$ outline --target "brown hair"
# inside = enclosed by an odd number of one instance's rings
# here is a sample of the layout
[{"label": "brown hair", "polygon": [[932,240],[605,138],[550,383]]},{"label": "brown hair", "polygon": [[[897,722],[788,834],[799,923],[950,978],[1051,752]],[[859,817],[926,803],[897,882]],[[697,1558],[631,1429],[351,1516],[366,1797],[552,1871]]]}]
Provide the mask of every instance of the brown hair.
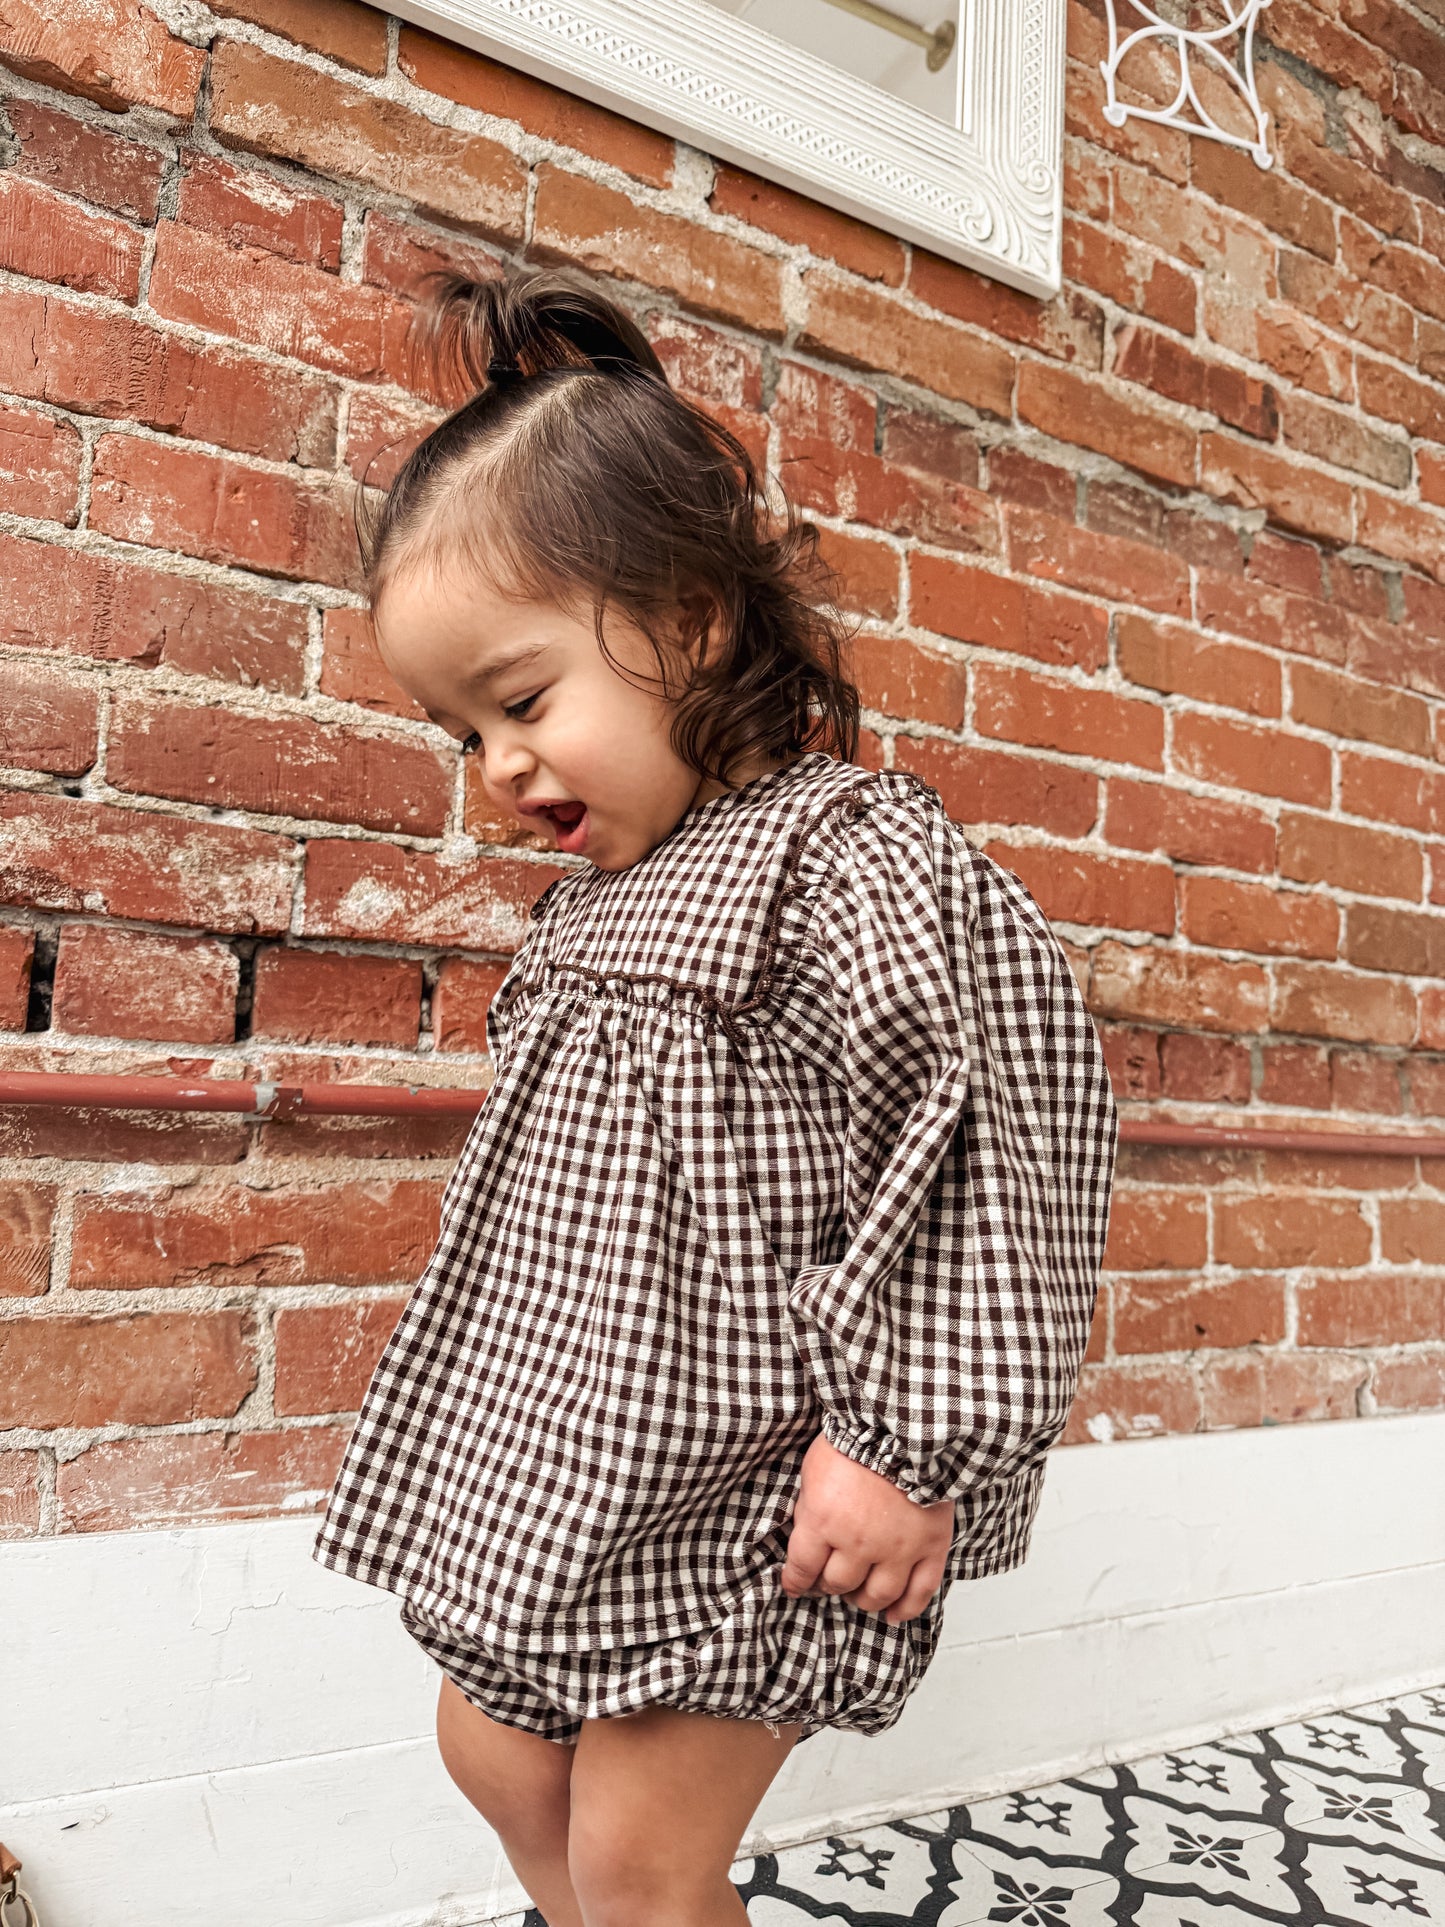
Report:
[{"label": "brown hair", "polygon": [[724,782],[743,759],[783,760],[819,747],[852,762],[857,753],[859,697],[841,664],[851,629],[836,607],[834,574],[819,555],[817,530],[788,503],[774,516],[748,449],[715,418],[677,393],[640,328],[622,309],[564,269],[476,282],[454,274],[434,276],[420,336],[441,377],[471,395],[419,443],[359,531],[373,612],[389,580],[411,564],[481,566],[503,594],[592,608],[600,647],[606,610],[616,607],[649,639],[662,674],[661,690],[677,704],[671,734],[674,752],[696,770]]}]

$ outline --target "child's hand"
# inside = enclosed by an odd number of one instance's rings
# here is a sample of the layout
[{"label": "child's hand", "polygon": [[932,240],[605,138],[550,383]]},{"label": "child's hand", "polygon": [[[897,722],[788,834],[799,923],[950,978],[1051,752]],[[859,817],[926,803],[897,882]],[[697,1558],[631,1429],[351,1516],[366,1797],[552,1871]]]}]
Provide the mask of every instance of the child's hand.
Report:
[{"label": "child's hand", "polygon": [[919,1614],[941,1582],[952,1537],[955,1507],[952,1499],[921,1507],[909,1499],[890,1481],[837,1451],[820,1433],[806,1452],[781,1581],[784,1592],[794,1597],[814,1592],[841,1596],[861,1610],[880,1611],[892,1626]]}]

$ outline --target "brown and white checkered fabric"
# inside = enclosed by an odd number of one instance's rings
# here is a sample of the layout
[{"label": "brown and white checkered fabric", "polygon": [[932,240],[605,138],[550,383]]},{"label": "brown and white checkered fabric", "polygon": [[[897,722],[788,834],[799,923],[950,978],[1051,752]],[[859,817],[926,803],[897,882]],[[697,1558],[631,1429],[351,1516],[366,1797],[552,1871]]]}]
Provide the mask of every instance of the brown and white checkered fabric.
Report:
[{"label": "brown and white checkered fabric", "polygon": [[643,859],[621,872],[585,866],[549,886],[487,1017],[497,1078],[446,1186],[436,1247],[374,1374],[315,1546],[322,1563],[402,1595],[417,1629],[534,1673],[546,1654],[603,1675],[609,1654],[737,1622],[777,1588],[802,1456],[818,1432],[919,1502],[957,1500],[945,1587],[911,1632],[832,1600],[783,1601],[803,1655],[843,1613],[870,1621],[872,1664],[931,1643],[948,1584],[1018,1566],[1026,1554],[1048,1451],[1062,1430],[1087,1342],[1110,1199],[1118,1119],[1098,1039],[1059,941],[1023,884],[969,843],[925,782],[812,753],[691,809]]}]

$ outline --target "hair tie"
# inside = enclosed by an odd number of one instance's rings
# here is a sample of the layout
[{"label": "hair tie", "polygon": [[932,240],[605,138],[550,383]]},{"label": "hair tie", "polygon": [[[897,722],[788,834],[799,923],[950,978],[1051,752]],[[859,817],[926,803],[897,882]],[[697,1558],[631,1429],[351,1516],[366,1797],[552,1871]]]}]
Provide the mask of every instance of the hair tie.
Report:
[{"label": "hair tie", "polygon": [[492,385],[502,385],[522,378],[522,371],[516,362],[503,360],[493,360],[488,363],[486,371],[488,383]]}]

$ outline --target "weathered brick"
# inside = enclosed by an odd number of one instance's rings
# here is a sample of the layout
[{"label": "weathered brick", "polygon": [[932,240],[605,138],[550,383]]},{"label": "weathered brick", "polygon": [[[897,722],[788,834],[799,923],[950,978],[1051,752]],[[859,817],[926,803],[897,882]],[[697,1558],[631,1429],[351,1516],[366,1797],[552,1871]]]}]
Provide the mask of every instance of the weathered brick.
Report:
[{"label": "weathered brick", "polygon": [[163,221],[159,227],[148,303],[159,316],[241,339],[262,348],[358,380],[399,379],[411,373],[408,348],[411,313],[397,298],[376,288],[341,283],[336,276],[308,264],[288,262],[263,248],[229,246],[221,237]]},{"label": "weathered brick", "polygon": [[331,381],[214,345],[202,353],[175,335],[142,323],[137,317],[82,307],[33,291],[0,292],[0,380],[8,390],[81,413],[135,421],[145,426],[280,461],[329,466],[334,459],[338,390]]},{"label": "weathered brick", "polygon": [[1438,1409],[1445,1406],[1445,1345],[1380,1359],[1375,1364],[1371,1385],[1376,1412],[1383,1413]]},{"label": "weathered brick", "polygon": [[477,952],[512,952],[526,933],[527,911],[548,883],[567,872],[552,865],[509,859],[450,858],[383,843],[313,837],[307,845],[305,908],[297,935],[437,945]]},{"label": "weathered brick", "polygon": [[1140,401],[1102,385],[1101,381],[1049,363],[1024,362],[1019,373],[1017,415],[1054,438],[1103,453],[1124,465],[1177,487],[1192,487],[1195,477],[1197,436],[1193,428]]},{"label": "weathered brick", "polygon": [[58,1465],[56,1483],[59,1529],[65,1533],[192,1525],[199,1521],[240,1520],[322,1506],[331,1490],[350,1428],[344,1425],[322,1424],[259,1432],[209,1430],[196,1433],[164,1433],[101,1443]]},{"label": "weathered brick", "polygon": [[1349,1357],[1317,1356],[1253,1351],[1219,1354],[1202,1362],[1203,1427],[1208,1430],[1354,1417],[1358,1409],[1358,1395],[1368,1376],[1367,1362]]},{"label": "weathered brick", "polygon": [[[1116,303],[1186,335],[1194,334],[1198,307],[1194,280],[1187,272],[1121,236],[1066,215],[1063,228],[1063,272],[1066,279],[1082,283]],[[1066,210],[1076,205],[1065,196]]]},{"label": "weathered brick", "polygon": [[294,261],[308,263],[333,272],[339,268],[345,210],[338,202],[322,196],[292,192],[269,174],[243,169],[219,157],[190,151],[183,153],[175,215],[182,227],[216,234],[231,248],[260,247]]},{"label": "weathered brick", "polygon": [[45,1293],[49,1287],[53,1241],[53,1223],[59,1196],[57,1185],[12,1178],[0,1183],[0,1297],[33,1297]]},{"label": "weathered brick", "polygon": [[1362,679],[1345,676],[1326,668],[1300,662],[1290,672],[1290,714],[1293,719],[1309,727],[1340,737],[1369,741],[1409,754],[1426,757],[1430,752],[1430,710],[1427,702],[1405,691],[1383,688]]},{"label": "weathered brick", "polygon": [[1223,1279],[1157,1280],[1128,1279],[1115,1285],[1114,1347],[1117,1354],[1147,1354],[1204,1349],[1229,1350],[1252,1345],[1281,1343],[1285,1335],[1284,1286],[1279,1276],[1246,1274]]},{"label": "weathered brick", "polygon": [[1334,215],[1326,202],[1285,177],[1280,168],[1261,170],[1244,150],[1216,142],[1196,142],[1191,153],[1191,185],[1217,203],[1233,207],[1266,226],[1283,239],[1309,250],[1326,261],[1334,261],[1336,251]]},{"label": "weathered brick", "polygon": [[487,1053],[486,1012],[505,975],[506,966],[501,963],[475,963],[459,958],[443,958],[431,996],[432,1041],[434,1050],[453,1053],[483,1054]]},{"label": "weathered brick", "polygon": [[395,101],[243,43],[224,41],[216,45],[211,64],[211,131],[227,145],[287,160],[316,173],[365,182],[411,201],[421,211],[495,238],[521,239],[526,193],[526,166],[496,142],[438,124]]},{"label": "weathered brick", "polygon": [[1379,1206],[1382,1256],[1390,1263],[1409,1264],[1413,1263],[1438,1264],[1445,1253],[1445,1199],[1420,1197],[1382,1199]]},{"label": "weathered brick", "polygon": [[573,262],[597,274],[638,281],[670,294],[695,312],[731,321],[773,337],[783,334],[780,261],[725,234],[703,229],[683,218],[636,205],[628,196],[545,163],[537,168],[531,250],[539,259]]},{"label": "weathered brick", "polygon": [[1366,894],[1418,900],[1423,886],[1423,856],[1418,842],[1342,821],[1330,816],[1283,811],[1279,823],[1279,867],[1281,876],[1305,883],[1323,883],[1339,889]]},{"label": "weathered brick", "polygon": [[387,22],[385,13],[351,0],[216,0],[211,10],[221,16],[247,20],[352,69],[378,76],[385,73],[387,61]]},{"label": "weathered brick", "polygon": [[1329,1347],[1393,1346],[1437,1339],[1445,1325],[1445,1273],[1391,1272],[1373,1268],[1359,1275],[1304,1280],[1298,1288],[1298,1342],[1300,1346]]},{"label": "weathered brick", "polygon": [[11,98],[5,108],[18,146],[15,169],[73,198],[91,202],[136,222],[150,223],[155,219],[162,181],[169,167],[168,157],[161,149],[116,136],[34,100]]},{"label": "weathered brick", "polygon": [[6,866],[0,872],[0,900],[42,910],[75,912],[173,924],[220,932],[259,934],[284,930],[290,918],[293,845],[285,838],[246,828],[188,821],[155,812],[38,794],[17,793],[0,797],[0,818],[8,843]]},{"label": "weathered brick", "polygon": [[52,1009],[52,1027],[71,1034],[161,1039],[206,1044],[230,1044],[235,1038],[239,959],[229,948],[208,938],[185,938],[72,922],[61,929],[56,965]]},{"label": "weathered brick", "polygon": [[1128,321],[1115,329],[1112,371],[1121,380],[1138,383],[1184,405],[1211,414],[1253,436],[1272,441],[1279,427],[1279,401],[1273,386],[1222,363],[1205,359],[1175,337]]},{"label": "weathered brick", "polygon": [[140,230],[112,216],[89,211],[76,202],[14,172],[0,173],[0,267],[19,275],[133,303],[137,299],[143,238]]},{"label": "weathered brick", "polygon": [[0,645],[57,650],[149,668],[162,665],[179,672],[299,693],[303,685],[306,620],[304,605],[116,561],[108,556],[0,534]]},{"label": "weathered brick", "polygon": [[1431,508],[1424,508],[1362,488],[1357,490],[1357,543],[1380,554],[1396,558],[1445,580],[1445,516]]},{"label": "weathered brick", "polygon": [[1219,499],[1249,508],[1263,508],[1275,523],[1344,544],[1350,540],[1353,530],[1353,501],[1349,485],[1291,457],[1206,430],[1200,435],[1200,487]]},{"label": "weathered brick", "polygon": [[1197,1033],[1175,1032],[1162,1035],[1158,1041],[1162,1096],[1191,1103],[1244,1104],[1251,1100],[1253,1071],[1250,1049],[1247,1045]]},{"label": "weathered brick", "polygon": [[1241,299],[1229,288],[1207,285],[1203,293],[1202,326],[1212,342],[1252,361],[1262,363],[1294,385],[1334,400],[1351,401],[1355,397],[1353,348],[1335,338],[1307,314],[1285,302],[1258,302]]},{"label": "weathered brick", "polygon": [[1190,607],[1190,573],[1187,567],[1168,553],[1139,542],[1079,529],[1072,521],[1062,521],[1028,508],[1011,505],[1005,512],[1009,559],[1013,569],[1055,581],[1104,599],[1136,604],[1166,614],[1187,614]]},{"label": "weathered brick", "polygon": [[1256,954],[1292,955],[1329,959],[1338,955],[1341,914],[1335,904],[1303,891],[1282,892],[1266,884],[1253,884],[1212,876],[1194,876],[1180,880],[1180,917],[1182,933],[1195,943]]},{"label": "weathered brick", "polygon": [[991,857],[1008,868],[1024,883],[1048,918],[1106,930],[1127,929],[1169,934],[1175,927],[1174,877],[1166,864],[1030,845],[1011,845],[992,842],[984,846]]},{"label": "weathered brick", "polygon": [[0,658],[0,714],[5,718],[0,734],[0,762],[15,768],[43,770],[56,775],[78,776],[94,764],[98,750],[98,686],[95,678],[71,674],[49,665]]},{"label": "weathered brick", "polygon": [[409,1050],[417,1047],[423,972],[419,961],[399,958],[355,956],[287,948],[268,948],[257,957],[251,1028],[252,1036],[308,1043],[331,1042]]},{"label": "weathered brick", "polygon": [[1252,1032],[1267,1028],[1270,984],[1265,970],[1252,962],[1234,962],[1197,952],[1127,945],[1106,939],[1094,949],[1089,994],[1091,1008],[1097,1016],[1231,1032]]},{"label": "weathered brick", "polygon": [[1156,769],[1163,765],[1164,713],[1161,705],[992,663],[979,663],[975,672],[975,728],[981,735]]},{"label": "weathered brick", "polygon": [[79,516],[80,439],[74,427],[49,415],[0,403],[0,510],[74,526]]},{"label": "weathered brick", "polygon": [[160,1425],[234,1414],[257,1380],[257,1365],[243,1314],[236,1310],[198,1314],[171,1312],[112,1318],[71,1316],[0,1322],[0,1429],[13,1426],[64,1427],[121,1424]]},{"label": "weathered brick", "polygon": [[1350,904],[1346,910],[1346,934],[1343,948],[1345,957],[1359,968],[1406,976],[1445,976],[1445,914],[1406,910],[1370,904]]},{"label": "weathered brick", "polygon": [[1265,813],[1241,803],[1197,795],[1174,784],[1137,781],[1123,774],[1109,774],[1104,835],[1112,847],[1161,851],[1181,863],[1220,865],[1236,870],[1266,872],[1275,868],[1275,828]]},{"label": "weathered brick", "polygon": [[1060,1443],[1076,1444],[1115,1439],[1135,1439],[1194,1432],[1201,1423],[1201,1406],[1194,1379],[1185,1365],[1151,1364],[1147,1366],[1087,1364],[1081,1368],[1078,1390]]},{"label": "weathered brick", "polygon": [[1293,395],[1284,398],[1281,432],[1284,444],[1322,461],[1353,470],[1396,489],[1408,487],[1411,474],[1411,453],[1408,440],[1382,433],[1346,414],[1303,396]]},{"label": "weathered brick", "polygon": [[334,724],[303,718],[246,714],[194,701],[121,695],[110,722],[107,776],[114,788],[227,808],[430,836],[441,835],[450,806],[454,758],[413,740],[337,730]]},{"label": "weathered brick", "polygon": [[425,711],[394,681],[377,651],[369,616],[363,609],[341,608],[326,610],[323,625],[323,655],[319,683],[319,692],[377,713],[426,721]]},{"label": "weathered brick", "polygon": [[972,405],[988,413],[1006,418],[1012,415],[1015,357],[993,341],[913,308],[876,288],[847,282],[825,269],[813,268],[802,276],[808,311],[796,344],[804,352],[815,352],[844,363],[897,374],[932,393]]},{"label": "weathered brick", "polygon": [[1152,1190],[1121,1186],[1112,1201],[1103,1265],[1109,1271],[1193,1270],[1206,1264],[1208,1257],[1208,1208],[1203,1197],[1185,1195],[1173,1190]]},{"label": "weathered brick", "polygon": [[1129,613],[1120,615],[1117,626],[1116,657],[1121,674],[1135,684],[1268,717],[1278,717],[1282,711],[1282,676],[1279,661],[1267,654],[1211,639],[1184,625],[1163,623]]},{"label": "weathered brick", "polygon": [[1244,1267],[1348,1266],[1364,1263],[1371,1254],[1371,1231],[1358,1202],[1305,1193],[1278,1193],[1252,1197],[1217,1197],[1214,1201],[1214,1261]]},{"label": "weathered brick", "polygon": [[368,209],[364,219],[362,245],[362,281],[406,300],[416,300],[424,291],[425,276],[441,272],[460,272],[478,280],[494,278],[501,272],[499,257],[481,242],[456,234],[444,234],[417,221],[401,222],[375,209]]},{"label": "weathered brick", "polygon": [[1416,1000],[1406,984],[1325,964],[1300,962],[1276,965],[1271,1011],[1272,1027],[1282,1031],[1388,1046],[1409,1044],[1416,1028]]},{"label": "weathered brick", "polygon": [[1173,764],[1179,771],[1201,780],[1302,803],[1328,806],[1331,797],[1332,757],[1330,746],[1279,728],[1273,729],[1218,716],[1186,712],[1175,715],[1172,739]]},{"label": "weathered brick", "polygon": [[[847,533],[820,528],[818,547],[821,560],[835,572],[833,596],[840,610],[892,622],[900,608],[901,557],[889,544]],[[866,651],[861,658],[855,649],[854,669],[866,669]]]},{"label": "weathered brick", "polygon": [[1034,755],[998,752],[932,737],[895,737],[893,767],[914,771],[938,790],[952,819],[964,824],[1025,825],[1055,836],[1073,838],[1089,835],[1098,821],[1100,780],[1091,772]]},{"label": "weathered brick", "polygon": [[1107,613],[1078,597],[1033,587],[1004,574],[915,550],[908,558],[911,621],[918,626],[959,641],[1028,656],[1048,664],[1095,670],[1107,661]]},{"label": "weathered brick", "polygon": [[441,1186],[430,1179],[351,1180],[298,1187],[221,1182],[146,1185],[77,1193],[70,1280],[72,1287],[107,1289],[189,1286],[367,1286],[412,1280],[422,1269],[436,1240]]},{"label": "weathered brick", "polygon": [[982,492],[932,476],[920,475],[867,452],[841,447],[830,439],[801,436],[783,428],[777,440],[777,470],[796,505],[807,510],[864,524],[941,547],[984,553],[997,552],[1001,545],[996,505]]},{"label": "weathered brick", "polygon": [[528,133],[554,142],[661,188],[671,184],[675,144],[661,134],[520,71],[402,22],[398,46],[398,66],[417,87],[500,119],[516,122]]},{"label": "weathered brick", "polygon": [[1281,255],[1279,267],[1280,294],[1283,301],[1332,330],[1405,361],[1413,360],[1416,335],[1415,309],[1378,285],[1372,278],[1360,278],[1338,266],[1330,266],[1309,255],[1286,251]]},{"label": "weathered brick", "polygon": [[903,245],[896,237],[742,169],[718,161],[709,203],[715,212],[764,231],[861,276],[897,287],[903,283],[905,256]]},{"label": "weathered brick", "polygon": [[8,0],[0,25],[0,58],[13,72],[120,113],[132,105],[147,106],[178,120],[188,120],[194,112],[205,61],[205,52],[172,37],[153,12],[131,0],[69,0],[65,8],[55,9],[38,0]]},{"label": "weathered brick", "polygon": [[279,1416],[355,1411],[359,1406],[380,1352],[395,1327],[406,1300],[400,1296],[362,1302],[285,1308],[277,1313],[275,1323],[276,1361],[275,1407]]},{"label": "weathered brick", "polygon": [[1399,1061],[1382,1057],[1370,1050],[1335,1049],[1330,1052],[1330,1104],[1332,1108],[1354,1111],[1369,1111],[1398,1116],[1403,1109]]},{"label": "weathered brick", "polygon": [[1100,369],[1103,359],[1104,317],[1099,305],[1068,286],[1046,301],[1023,293],[996,279],[919,247],[914,251],[908,284],[910,293],[921,303],[968,324],[1032,348],[1051,357],[1086,368]]},{"label": "weathered brick", "polygon": [[0,1030],[23,1031],[26,1023],[34,948],[34,930],[0,924]]},{"label": "weathered brick", "polygon": [[1428,832],[1445,832],[1445,771],[1398,761],[1379,755],[1362,755],[1345,748],[1340,753],[1340,808],[1348,814],[1368,817]]},{"label": "weathered brick", "polygon": [[253,468],[240,461],[119,434],[102,436],[96,451],[91,492],[91,526],[105,533],[149,547],[173,549],[214,562],[229,563],[268,574],[356,589],[362,578],[349,493],[341,485],[286,472]]}]

